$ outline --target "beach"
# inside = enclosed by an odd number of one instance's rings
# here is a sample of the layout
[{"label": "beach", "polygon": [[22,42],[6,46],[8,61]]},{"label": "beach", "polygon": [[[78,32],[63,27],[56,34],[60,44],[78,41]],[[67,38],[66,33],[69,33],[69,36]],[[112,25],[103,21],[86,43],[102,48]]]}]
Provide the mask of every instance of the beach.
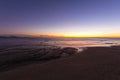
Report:
[{"label": "beach", "polygon": [[0,0],[0,80],[120,80],[120,0]]},{"label": "beach", "polygon": [[21,66],[14,69],[9,69],[11,70],[4,71],[0,73],[0,80],[120,80],[120,46],[115,46],[111,47],[89,47],[87,48],[83,51],[75,55],[68,56],[60,58],[43,63],[37,63]]}]

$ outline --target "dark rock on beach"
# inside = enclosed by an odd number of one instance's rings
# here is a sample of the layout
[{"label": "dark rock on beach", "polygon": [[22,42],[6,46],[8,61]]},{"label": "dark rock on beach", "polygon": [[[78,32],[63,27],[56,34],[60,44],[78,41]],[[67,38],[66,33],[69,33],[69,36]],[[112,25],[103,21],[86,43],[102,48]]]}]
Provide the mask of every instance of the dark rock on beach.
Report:
[{"label": "dark rock on beach", "polygon": [[20,47],[15,47],[7,48],[2,50],[1,48],[0,53],[0,70],[3,70],[1,69],[6,68],[13,65],[24,63],[35,61],[46,61],[50,60],[57,59],[64,56],[69,56],[75,54],[77,50],[76,48],[67,47],[65,48],[58,48],[60,47],[56,48],[40,48],[26,47],[22,47],[18,46]]}]

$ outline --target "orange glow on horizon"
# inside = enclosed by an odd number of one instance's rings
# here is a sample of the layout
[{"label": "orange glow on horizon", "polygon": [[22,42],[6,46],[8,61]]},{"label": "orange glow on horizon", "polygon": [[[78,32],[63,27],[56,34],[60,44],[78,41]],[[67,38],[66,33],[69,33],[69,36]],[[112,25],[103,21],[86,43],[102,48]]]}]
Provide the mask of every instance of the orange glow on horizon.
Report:
[{"label": "orange glow on horizon", "polygon": [[55,34],[57,35],[51,34],[35,34],[32,36],[38,37],[42,37],[55,38],[120,38],[120,35],[118,34],[91,34],[85,33],[87,34],[63,34],[65,35],[61,34]]}]

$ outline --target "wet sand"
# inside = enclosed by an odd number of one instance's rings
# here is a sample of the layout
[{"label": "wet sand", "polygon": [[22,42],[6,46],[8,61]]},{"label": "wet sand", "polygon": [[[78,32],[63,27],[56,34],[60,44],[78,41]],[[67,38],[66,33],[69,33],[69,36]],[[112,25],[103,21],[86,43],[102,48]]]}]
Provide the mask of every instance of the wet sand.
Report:
[{"label": "wet sand", "polygon": [[114,47],[93,47],[89,48],[82,52],[77,55],[73,55],[68,57],[64,57],[59,59],[53,60],[45,63],[39,64],[38,63],[24,66],[16,68],[17,69],[11,69],[11,70],[0,73],[0,80],[120,80],[120,47],[118,46]]}]

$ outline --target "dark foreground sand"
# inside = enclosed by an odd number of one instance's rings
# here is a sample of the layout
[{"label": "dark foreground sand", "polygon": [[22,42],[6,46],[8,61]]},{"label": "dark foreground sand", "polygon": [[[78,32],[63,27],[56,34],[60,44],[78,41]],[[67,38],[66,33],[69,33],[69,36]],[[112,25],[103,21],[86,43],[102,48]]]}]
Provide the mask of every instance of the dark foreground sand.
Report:
[{"label": "dark foreground sand", "polygon": [[0,80],[120,80],[120,47],[108,47],[110,48],[104,47],[99,47],[95,48],[89,48],[83,52],[78,55],[73,55],[73,56],[61,58],[56,60],[50,61],[46,63],[40,64],[33,64],[16,68],[17,69],[14,69],[0,73]]}]

